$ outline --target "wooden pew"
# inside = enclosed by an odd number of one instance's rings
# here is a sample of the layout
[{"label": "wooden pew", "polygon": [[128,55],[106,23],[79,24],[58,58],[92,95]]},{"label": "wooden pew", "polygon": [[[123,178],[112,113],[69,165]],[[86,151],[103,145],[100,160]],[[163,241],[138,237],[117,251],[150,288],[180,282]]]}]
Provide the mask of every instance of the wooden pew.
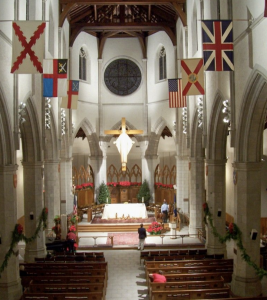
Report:
[{"label": "wooden pew", "polygon": [[217,280],[193,281],[194,282],[188,281],[168,282],[164,283],[150,282],[149,285],[148,289],[149,293],[149,298],[152,299],[152,292],[155,291],[164,291],[181,290],[202,289],[206,289],[223,288],[224,286],[224,280],[221,276],[221,278]]},{"label": "wooden pew", "polygon": [[202,260],[206,258],[206,256],[204,255],[178,255],[160,256],[146,256],[148,255],[140,257],[140,263],[143,258],[144,264],[146,260],[147,261],[155,261],[159,259],[163,261],[166,260],[166,261],[175,260]]},{"label": "wooden pew", "polygon": [[31,283],[36,284],[62,284],[81,283],[104,283],[105,281],[105,276],[81,276],[77,277],[67,276],[58,276],[54,277],[46,276],[42,276],[38,277],[34,277],[31,282]]},{"label": "wooden pew", "polygon": [[222,265],[224,266],[205,266],[185,267],[170,267],[150,268],[146,268],[146,278],[148,283],[150,273],[159,273],[160,270],[163,271],[163,274],[172,274],[170,273],[179,274],[185,274],[204,273],[211,273],[218,272],[223,276],[224,273],[233,273],[233,267],[232,265],[228,266],[226,265]]},{"label": "wooden pew", "polygon": [[223,287],[225,288],[211,289],[205,289],[187,290],[183,290],[161,291],[152,291],[152,300],[166,300],[187,299],[212,299],[229,298],[230,296],[230,288],[228,287]]},{"label": "wooden pew", "polygon": [[71,300],[103,300],[103,297],[102,293],[97,292],[85,293],[27,293],[25,292],[21,298],[20,300]]},{"label": "wooden pew", "polygon": [[69,269],[31,269],[29,270],[25,270],[23,276],[21,276],[21,283],[24,288],[28,287],[31,280],[34,279],[42,277],[58,278],[62,276],[66,276],[74,278],[77,277],[77,278],[84,277],[88,277],[101,276],[105,278],[105,282],[107,285],[108,273],[105,269],[94,270],[92,269],[86,270],[88,269],[77,270]]},{"label": "wooden pew", "polygon": [[222,259],[218,260],[212,259],[208,259],[210,260],[192,260],[174,261],[170,262],[164,261],[146,261],[145,263],[145,267],[147,268],[151,268],[170,267],[184,267],[203,266],[215,266],[232,265],[233,267],[233,259]]},{"label": "wooden pew", "polygon": [[183,274],[174,274],[176,273],[168,274],[164,274],[167,280],[167,282],[173,282],[188,281],[192,281],[219,280],[222,276],[223,278],[225,283],[230,283],[232,280],[232,272],[228,272],[218,273],[214,272],[216,273],[207,273]]},{"label": "wooden pew", "polygon": [[35,284],[31,282],[29,286],[29,291],[27,292],[34,293],[83,293],[94,292],[98,292],[103,294],[103,298],[105,298],[106,291],[104,287],[104,283],[81,283],[61,284]]},{"label": "wooden pew", "polygon": [[20,266],[24,266],[24,270],[33,269],[81,269],[85,268],[86,269],[107,269],[109,263],[105,262],[77,262],[79,263],[71,262],[64,263],[58,262],[50,262],[48,263],[20,263]]}]

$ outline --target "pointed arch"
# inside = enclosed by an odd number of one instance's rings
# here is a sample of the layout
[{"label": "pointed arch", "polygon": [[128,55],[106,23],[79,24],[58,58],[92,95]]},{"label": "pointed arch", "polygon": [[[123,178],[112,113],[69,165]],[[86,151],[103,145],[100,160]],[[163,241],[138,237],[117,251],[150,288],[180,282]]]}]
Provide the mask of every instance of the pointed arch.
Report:
[{"label": "pointed arch", "polygon": [[88,145],[90,149],[91,156],[102,156],[102,152],[99,145],[99,140],[96,133],[95,129],[87,118],[84,118],[81,122],[76,128],[75,132],[74,133],[74,139],[79,129],[82,128],[86,136],[88,141]]},{"label": "pointed arch", "polygon": [[26,106],[24,110],[24,114],[25,122],[20,125],[22,144],[23,162],[33,162],[42,161],[41,133],[40,127],[39,125],[37,112],[35,104],[32,98],[30,96],[26,101]]},{"label": "pointed arch", "polygon": [[247,88],[244,95],[239,119],[236,144],[236,155],[235,160],[239,162],[260,162],[262,154],[263,130],[266,116],[267,104],[267,77],[263,75],[263,73],[256,69],[252,73],[248,81]]},{"label": "pointed arch", "polygon": [[223,106],[223,102],[224,98],[221,92],[218,90],[216,94],[213,106],[211,112],[211,116],[209,126],[208,142],[207,151],[207,159],[216,160],[222,160],[226,159],[226,147],[228,127],[228,124],[223,122],[224,115],[222,112]]},{"label": "pointed arch", "polygon": [[15,163],[14,158],[14,145],[12,137],[13,136],[10,121],[11,119],[9,115],[8,110],[6,99],[0,82],[0,164],[1,166],[13,164]]}]

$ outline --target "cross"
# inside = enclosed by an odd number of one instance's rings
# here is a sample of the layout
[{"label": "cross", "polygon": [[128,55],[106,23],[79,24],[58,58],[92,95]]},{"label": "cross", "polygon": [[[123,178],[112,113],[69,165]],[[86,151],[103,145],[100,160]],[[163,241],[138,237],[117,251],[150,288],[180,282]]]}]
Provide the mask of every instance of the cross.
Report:
[{"label": "cross", "polygon": [[121,123],[121,130],[105,130],[104,133],[107,134],[115,135],[119,135],[118,139],[113,143],[116,144],[117,148],[121,155],[122,171],[126,171],[127,156],[130,151],[133,144],[134,143],[129,136],[131,134],[142,134],[144,130],[126,130],[126,120],[123,116]]}]

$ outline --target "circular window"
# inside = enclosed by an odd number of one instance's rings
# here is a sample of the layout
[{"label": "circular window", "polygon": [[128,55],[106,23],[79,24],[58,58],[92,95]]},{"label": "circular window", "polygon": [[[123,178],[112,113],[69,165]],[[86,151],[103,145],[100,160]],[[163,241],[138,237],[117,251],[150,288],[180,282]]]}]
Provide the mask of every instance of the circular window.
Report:
[{"label": "circular window", "polygon": [[114,94],[123,96],[125,95],[129,95],[136,91],[140,85],[141,81],[141,72],[139,68],[133,61],[126,59],[117,59],[109,64],[106,69],[104,75],[104,80],[107,87]]}]

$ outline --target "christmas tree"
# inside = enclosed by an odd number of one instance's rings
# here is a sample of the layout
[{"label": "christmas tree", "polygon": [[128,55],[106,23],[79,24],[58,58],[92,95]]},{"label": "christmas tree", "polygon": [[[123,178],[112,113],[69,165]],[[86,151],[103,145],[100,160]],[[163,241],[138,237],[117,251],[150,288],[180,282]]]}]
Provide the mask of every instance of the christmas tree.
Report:
[{"label": "christmas tree", "polygon": [[108,203],[111,203],[111,199],[109,190],[107,186],[104,182],[102,182],[99,188],[98,203],[101,204],[105,204],[107,203],[107,199],[108,199]]},{"label": "christmas tree", "polygon": [[146,205],[149,205],[149,201],[151,197],[150,192],[149,186],[147,181],[145,179],[141,186],[137,196],[139,202],[142,202],[142,198],[144,198],[144,201]]}]

